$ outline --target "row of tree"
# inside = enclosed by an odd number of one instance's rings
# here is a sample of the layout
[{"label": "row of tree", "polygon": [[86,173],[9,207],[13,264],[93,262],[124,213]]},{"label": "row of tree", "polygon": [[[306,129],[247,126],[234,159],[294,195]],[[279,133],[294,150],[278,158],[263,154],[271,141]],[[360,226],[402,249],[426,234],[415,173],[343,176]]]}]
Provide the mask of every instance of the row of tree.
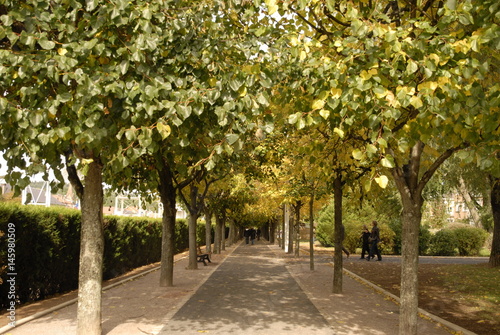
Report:
[{"label": "row of tree", "polygon": [[[279,185],[286,201],[302,207],[296,196],[308,194],[312,216],[313,201],[324,192],[335,194],[335,230],[342,226],[342,198],[346,187],[362,193],[373,192],[372,183],[385,189],[391,176],[403,203],[403,253],[400,334],[416,334],[418,239],[424,188],[441,165],[455,153],[467,164],[474,164],[490,172],[495,223],[500,221],[499,124],[498,50],[500,41],[496,0],[403,1],[329,0],[295,1],[178,1],[20,0],[4,0],[0,6],[0,146],[10,172],[6,179],[19,191],[28,184],[30,175],[54,170],[53,188],[65,183],[61,172],[64,168],[81,201],[82,214],[78,334],[100,334],[101,289],[103,241],[102,222],[103,184],[117,191],[134,192],[150,199],[159,196],[163,205],[161,286],[173,286],[173,246],[176,200],[181,198],[190,214],[190,268],[197,267],[194,223],[203,211],[229,207],[233,186],[219,188],[213,199],[217,206],[206,206],[210,187],[242,171],[247,178],[274,176],[263,185]],[[335,248],[334,291],[342,290],[342,249]],[[500,264],[500,244],[494,242],[491,265]],[[222,223],[228,211],[221,211],[215,217]]]}]

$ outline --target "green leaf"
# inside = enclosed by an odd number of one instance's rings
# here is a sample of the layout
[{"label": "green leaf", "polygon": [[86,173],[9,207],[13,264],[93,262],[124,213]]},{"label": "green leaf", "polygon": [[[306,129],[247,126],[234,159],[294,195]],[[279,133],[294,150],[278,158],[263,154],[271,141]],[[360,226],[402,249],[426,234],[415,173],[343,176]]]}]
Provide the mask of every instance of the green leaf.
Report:
[{"label": "green leaf", "polygon": [[235,78],[235,79],[229,81],[229,85],[233,91],[238,92],[238,91],[243,84],[243,81],[238,79],[239,78]]},{"label": "green leaf", "polygon": [[288,120],[290,124],[294,124],[297,123],[300,118],[301,118],[302,114],[301,112],[297,112],[297,113],[290,115]]},{"label": "green leaf", "polygon": [[239,138],[239,135],[235,134],[228,134],[227,136],[226,134],[226,139],[229,145],[231,145],[235,143]]},{"label": "green leaf", "polygon": [[406,72],[407,74],[411,74],[415,73],[418,69],[418,64],[412,60],[409,60],[408,64],[407,65]]},{"label": "green leaf", "polygon": [[383,167],[390,168],[394,168],[395,166],[395,165],[393,157],[388,155],[388,156],[385,157],[381,159],[381,163]]},{"label": "green leaf", "polygon": [[50,50],[54,48],[56,44],[53,41],[49,41],[44,35],[38,42],[38,43],[42,48],[46,50]]},{"label": "green leaf", "polygon": [[171,133],[171,128],[169,125],[162,122],[158,122],[157,126],[157,130],[161,136],[163,140],[167,138]]},{"label": "green leaf", "polygon": [[449,9],[454,10],[456,9],[456,0],[447,0],[446,3],[446,5]]}]

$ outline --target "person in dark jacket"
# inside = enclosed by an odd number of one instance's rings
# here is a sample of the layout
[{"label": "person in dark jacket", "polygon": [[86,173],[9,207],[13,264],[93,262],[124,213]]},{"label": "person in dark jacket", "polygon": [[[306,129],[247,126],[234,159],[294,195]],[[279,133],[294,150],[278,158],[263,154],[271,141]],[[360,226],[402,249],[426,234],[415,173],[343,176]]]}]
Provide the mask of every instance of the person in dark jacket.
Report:
[{"label": "person in dark jacket", "polygon": [[256,231],[253,227],[252,229],[251,227],[250,232],[251,245],[254,245],[255,244],[256,232]]},{"label": "person in dark jacket", "polygon": [[370,245],[369,238],[371,234],[371,233],[365,224],[364,226],[363,224],[363,229],[360,238],[362,242],[362,246],[361,259],[364,259],[365,257],[365,252],[368,257],[369,257],[370,249]]},{"label": "person in dark jacket", "polygon": [[246,244],[249,244],[250,235],[250,231],[247,227],[244,232],[244,235]]},{"label": "person in dark jacket", "polygon": [[382,258],[378,248],[378,244],[380,241],[380,232],[379,230],[377,221],[373,221],[372,224],[373,227],[371,231],[370,238],[370,243],[371,243],[369,256],[366,261],[369,261],[375,257],[375,253],[377,256],[377,261],[382,261]]}]

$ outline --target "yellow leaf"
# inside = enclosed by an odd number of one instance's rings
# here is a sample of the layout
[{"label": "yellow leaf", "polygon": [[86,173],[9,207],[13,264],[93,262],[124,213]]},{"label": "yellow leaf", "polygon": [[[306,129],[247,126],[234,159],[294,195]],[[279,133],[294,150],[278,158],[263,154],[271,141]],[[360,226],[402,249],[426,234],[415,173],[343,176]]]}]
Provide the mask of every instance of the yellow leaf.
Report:
[{"label": "yellow leaf", "polygon": [[331,88],[331,93],[333,98],[337,99],[341,96],[342,92],[342,89],[338,88]]},{"label": "yellow leaf", "polygon": [[321,109],[319,112],[320,115],[325,119],[327,119],[329,117],[330,113],[330,111],[325,109]]},{"label": "yellow leaf", "polygon": [[307,55],[305,51],[303,49],[300,54],[300,60],[303,61],[306,57]]},{"label": "yellow leaf", "polygon": [[278,6],[276,4],[276,0],[266,0],[265,3],[266,3],[268,7],[268,11],[270,15],[274,14],[278,9]]},{"label": "yellow leaf", "polygon": [[58,52],[59,55],[63,56],[68,52],[67,49],[62,48],[58,48],[57,52]]},{"label": "yellow leaf", "polygon": [[323,100],[317,99],[319,100],[315,100],[312,105],[312,109],[314,110],[321,109],[324,107],[325,103],[325,101]]},{"label": "yellow leaf", "polygon": [[363,70],[360,75],[361,78],[366,81],[366,80],[370,79],[372,75],[368,72],[364,70]]},{"label": "yellow leaf", "polygon": [[423,103],[419,96],[412,96],[410,99],[410,101],[411,105],[417,109],[421,108],[423,105]]},{"label": "yellow leaf", "polygon": [[334,129],[335,134],[336,132],[342,139],[344,136],[344,131],[336,127]]},{"label": "yellow leaf", "polygon": [[239,97],[243,97],[246,96],[247,92],[247,88],[244,86],[243,86],[238,90],[239,96]]},{"label": "yellow leaf", "polygon": [[384,189],[387,187],[388,181],[388,177],[384,175],[380,175],[382,176],[375,178],[375,180],[380,187]]},{"label": "yellow leaf", "polygon": [[419,91],[425,89],[429,89],[433,91],[438,87],[438,83],[430,81],[429,81],[418,85],[418,89]]}]

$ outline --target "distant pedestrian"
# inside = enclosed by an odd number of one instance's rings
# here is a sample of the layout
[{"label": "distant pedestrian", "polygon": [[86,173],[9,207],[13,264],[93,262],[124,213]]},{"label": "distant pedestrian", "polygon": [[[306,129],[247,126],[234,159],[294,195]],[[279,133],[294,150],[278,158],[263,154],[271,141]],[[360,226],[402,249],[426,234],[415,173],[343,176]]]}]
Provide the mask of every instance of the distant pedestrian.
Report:
[{"label": "distant pedestrian", "polygon": [[254,245],[255,243],[256,234],[256,230],[253,228],[250,229],[250,234],[251,244]]},{"label": "distant pedestrian", "polygon": [[244,232],[244,235],[246,244],[249,244],[250,236],[250,231],[247,227]]},{"label": "distant pedestrian", "polygon": [[258,242],[260,240],[261,232],[260,228],[257,228],[256,232],[257,240]]},{"label": "distant pedestrian", "polygon": [[368,257],[369,257],[370,251],[370,243],[369,238],[371,234],[371,233],[365,224],[364,226],[363,224],[363,229],[360,238],[362,242],[362,246],[361,259],[364,259],[365,257],[365,252]]},{"label": "distant pedestrian", "polygon": [[369,261],[375,257],[376,254],[377,256],[377,261],[382,261],[382,258],[378,248],[378,244],[380,241],[380,232],[379,230],[377,221],[373,221],[372,224],[372,228],[369,240],[370,240],[370,251],[369,256],[366,261]]},{"label": "distant pedestrian", "polygon": [[345,229],[344,225],[341,225],[340,234],[340,238],[342,247],[342,251],[347,255],[347,258],[349,258],[350,254],[348,250],[343,246],[343,242],[345,238]]}]

